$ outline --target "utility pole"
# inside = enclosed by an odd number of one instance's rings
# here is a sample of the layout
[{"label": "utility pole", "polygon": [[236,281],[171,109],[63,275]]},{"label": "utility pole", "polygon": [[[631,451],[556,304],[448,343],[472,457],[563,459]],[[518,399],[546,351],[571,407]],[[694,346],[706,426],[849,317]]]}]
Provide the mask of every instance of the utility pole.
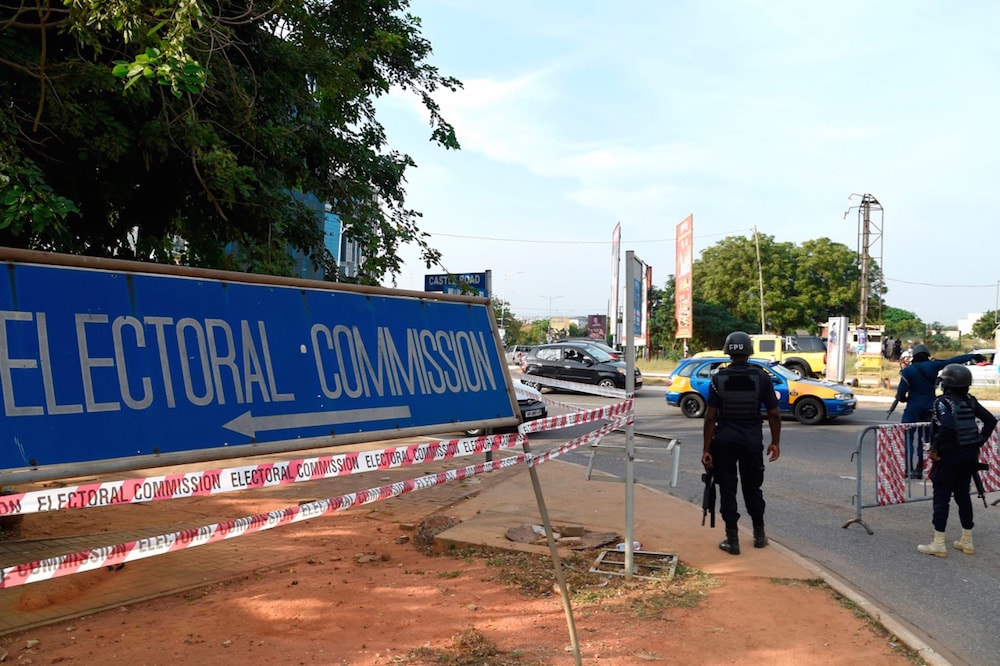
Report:
[{"label": "utility pole", "polygon": [[767,333],[765,321],[765,312],[764,289],[760,249],[757,231],[757,226],[753,227],[755,243],[759,282],[760,309],[761,333]]},{"label": "utility pole", "polygon": [[[849,199],[860,197],[861,201],[857,207],[859,219],[858,224],[858,245],[859,265],[861,274],[860,279],[859,328],[863,328],[867,325],[869,293],[871,285],[871,273],[872,253],[873,249],[877,249],[877,255],[876,260],[879,267],[879,319],[881,319],[881,300],[882,286],[881,281],[884,269],[882,261],[883,235],[882,229],[883,225],[884,210],[878,200],[872,194],[866,193],[862,195],[852,194]],[[877,212],[878,220],[872,220],[872,211]],[[854,207],[849,207],[845,214],[845,219],[850,210]]]}]

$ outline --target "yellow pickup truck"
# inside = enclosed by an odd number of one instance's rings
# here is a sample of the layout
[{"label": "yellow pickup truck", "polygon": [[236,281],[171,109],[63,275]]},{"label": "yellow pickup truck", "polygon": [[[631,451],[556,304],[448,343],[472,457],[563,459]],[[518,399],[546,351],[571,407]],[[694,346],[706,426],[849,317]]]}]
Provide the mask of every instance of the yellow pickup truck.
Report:
[{"label": "yellow pickup truck", "polygon": [[[779,363],[802,377],[821,377],[825,375],[826,361],[826,343],[820,338],[815,336],[793,335],[784,336],[763,334],[752,334],[751,338],[754,346],[752,357]],[[702,357],[725,356],[724,352],[720,350],[710,350],[692,355],[698,358]]]}]

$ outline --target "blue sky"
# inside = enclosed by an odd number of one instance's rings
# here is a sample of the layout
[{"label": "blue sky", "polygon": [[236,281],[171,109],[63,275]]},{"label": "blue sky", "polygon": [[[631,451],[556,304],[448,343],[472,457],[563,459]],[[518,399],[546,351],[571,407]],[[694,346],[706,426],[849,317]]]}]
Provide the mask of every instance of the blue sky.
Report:
[{"label": "blue sky", "polygon": [[[873,252],[887,277],[887,304],[916,312],[924,321],[953,325],[968,314],[997,307],[1000,172],[1000,3],[913,0],[823,3],[772,0],[607,2],[583,0],[413,0],[409,12],[420,17],[434,51],[430,63],[464,82],[464,90],[436,96],[463,147],[449,152],[430,143],[426,115],[413,97],[396,91],[378,104],[392,147],[411,154],[419,166],[408,175],[408,203],[424,215],[421,225],[451,272],[492,272],[494,290],[522,318],[606,313],[610,296],[611,230],[621,222],[622,246],[653,267],[653,284],[661,287],[673,272],[676,223],[693,213],[695,255],[730,235],[752,236],[754,228],[782,243],[825,237],[859,250],[858,217],[851,194],[872,193],[885,211],[873,219],[882,235]],[[408,263],[394,285],[421,290],[426,271],[411,248],[401,250]]]}]

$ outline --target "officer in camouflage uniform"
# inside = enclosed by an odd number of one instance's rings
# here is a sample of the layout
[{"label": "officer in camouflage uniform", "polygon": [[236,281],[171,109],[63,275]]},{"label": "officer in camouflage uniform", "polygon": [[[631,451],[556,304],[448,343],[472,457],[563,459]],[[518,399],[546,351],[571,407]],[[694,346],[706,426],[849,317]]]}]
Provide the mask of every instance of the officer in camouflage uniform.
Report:
[{"label": "officer in camouflage uniform", "polygon": [[[933,486],[933,512],[934,540],[929,544],[916,546],[919,552],[946,558],[948,553],[945,543],[945,532],[952,495],[957,506],[962,527],[961,539],[952,543],[953,547],[967,554],[973,554],[972,530],[974,526],[970,484],[977,467],[981,447],[990,437],[997,425],[997,419],[972,396],[967,393],[972,382],[972,374],[965,365],[949,364],[941,371],[939,379],[944,394],[934,399],[931,424],[931,442],[928,456],[934,463],[930,476]],[[981,430],[977,418],[982,424]]]},{"label": "officer in camouflage uniform", "polygon": [[764,474],[763,439],[760,411],[762,404],[766,410],[771,439],[767,450],[771,463],[780,456],[780,420],[777,397],[770,377],[765,370],[748,362],[752,349],[752,340],[746,332],[738,331],[727,336],[723,350],[732,358],[731,364],[718,372],[711,381],[703,430],[703,466],[713,471],[720,488],[720,512],[725,524],[726,539],[719,544],[719,548],[733,555],[740,554],[738,535],[739,515],[736,496],[737,484],[741,481],[744,503],[753,523],[754,547],[761,548],[767,545],[764,524],[765,503],[761,489]]}]

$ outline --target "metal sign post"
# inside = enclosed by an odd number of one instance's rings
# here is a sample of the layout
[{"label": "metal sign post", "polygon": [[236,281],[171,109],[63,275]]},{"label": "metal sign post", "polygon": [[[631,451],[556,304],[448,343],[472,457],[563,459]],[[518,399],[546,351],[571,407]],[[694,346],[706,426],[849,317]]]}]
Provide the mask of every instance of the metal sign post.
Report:
[{"label": "metal sign post", "polygon": [[[642,331],[641,312],[642,281],[644,274],[643,262],[636,258],[633,251],[626,251],[626,304],[624,317],[626,332],[626,393],[631,396],[635,391],[635,336]],[[625,492],[626,502],[625,578],[630,581],[634,573],[634,478],[635,444],[634,421],[630,419],[626,426]]]}]

